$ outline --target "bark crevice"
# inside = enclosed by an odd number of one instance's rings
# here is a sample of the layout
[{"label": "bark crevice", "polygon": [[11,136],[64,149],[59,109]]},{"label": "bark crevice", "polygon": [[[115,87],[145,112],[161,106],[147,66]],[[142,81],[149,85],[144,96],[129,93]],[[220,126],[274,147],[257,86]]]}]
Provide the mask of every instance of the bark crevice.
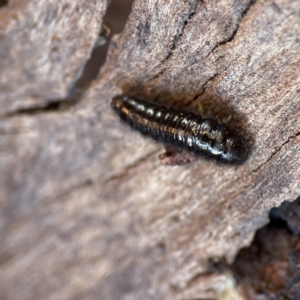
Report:
[{"label": "bark crevice", "polygon": [[300,137],[300,132],[297,133],[291,136],[278,147],[276,148],[274,152],[272,152],[270,156],[260,165],[255,169],[251,172],[253,173],[256,173],[271,161],[272,161],[272,158],[278,154],[282,149],[285,146],[293,139],[298,137],[299,135]]},{"label": "bark crevice", "polygon": [[225,39],[224,40],[217,43],[211,50],[207,55],[206,58],[207,58],[217,49],[221,46],[222,46],[233,41],[240,27],[240,25],[252,6],[256,3],[256,0],[250,0],[248,4],[243,12],[242,11],[241,17],[235,28],[233,30],[230,36],[229,36]]}]

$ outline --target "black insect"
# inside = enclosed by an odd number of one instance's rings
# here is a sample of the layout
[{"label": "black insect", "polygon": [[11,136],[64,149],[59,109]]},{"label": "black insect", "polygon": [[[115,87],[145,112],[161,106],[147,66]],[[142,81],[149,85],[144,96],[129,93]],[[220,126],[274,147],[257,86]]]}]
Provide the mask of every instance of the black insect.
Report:
[{"label": "black insect", "polygon": [[248,148],[246,140],[242,135],[223,124],[218,124],[213,118],[204,118],[191,112],[176,110],[177,109],[163,107],[121,95],[112,99],[112,108],[130,125],[145,135],[150,136],[154,139],[177,148],[187,150],[197,155],[203,155],[208,157],[212,157],[220,161],[235,164],[240,164],[244,162],[248,155]]}]

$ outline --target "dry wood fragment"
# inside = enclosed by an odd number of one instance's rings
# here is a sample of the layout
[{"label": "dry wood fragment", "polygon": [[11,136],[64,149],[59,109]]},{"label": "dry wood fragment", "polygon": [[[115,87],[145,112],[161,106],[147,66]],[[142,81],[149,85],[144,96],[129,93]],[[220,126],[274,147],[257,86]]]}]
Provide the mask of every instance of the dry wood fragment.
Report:
[{"label": "dry wood fragment", "polygon": [[90,1],[80,0],[75,1],[65,0],[60,1],[40,0],[12,0],[0,10],[0,116],[14,111],[47,106],[50,103],[66,97],[73,84],[82,71],[84,64],[89,57],[100,32],[102,19],[107,5],[105,0],[100,1],[94,0]]},{"label": "dry wood fragment", "polygon": [[[300,2],[295,0],[261,1],[170,1],[136,0],[124,32],[113,38],[107,60],[99,75],[76,107],[66,110],[47,110],[36,113],[18,113],[19,109],[41,104],[64,94],[76,76],[76,70],[89,54],[92,43],[83,51],[78,41],[81,59],[76,59],[77,67],[62,74],[72,63],[71,55],[58,62],[47,61],[53,68],[53,77],[41,76],[38,68],[31,88],[48,93],[40,93],[37,101],[26,99],[28,83],[15,74],[15,81],[9,83],[9,91],[15,90],[18,96],[7,102],[1,101],[2,112],[16,112],[11,116],[3,117],[0,122],[0,185],[1,213],[0,222],[0,291],[1,299],[36,299],[182,299],[222,297],[228,284],[228,275],[211,273],[211,261],[226,260],[230,263],[240,248],[249,244],[256,230],[266,223],[269,209],[287,200],[292,201],[300,195],[300,38]],[[245,164],[239,167],[217,165],[209,161],[200,160],[184,166],[170,167],[161,164],[157,156],[164,151],[162,146],[142,137],[121,123],[110,107],[110,98],[122,92],[163,104],[202,112],[245,132],[252,143],[251,155]],[[70,17],[65,20],[75,40],[87,38],[77,34]],[[105,5],[96,6],[98,2],[77,1],[79,7],[94,6],[103,12]],[[88,35],[92,25],[88,22],[83,24],[82,31]],[[40,78],[45,82],[45,88],[39,90]],[[60,84],[53,90],[53,81],[55,77]],[[1,50],[0,65],[3,69],[3,55]],[[37,2],[28,1],[37,7]]]}]

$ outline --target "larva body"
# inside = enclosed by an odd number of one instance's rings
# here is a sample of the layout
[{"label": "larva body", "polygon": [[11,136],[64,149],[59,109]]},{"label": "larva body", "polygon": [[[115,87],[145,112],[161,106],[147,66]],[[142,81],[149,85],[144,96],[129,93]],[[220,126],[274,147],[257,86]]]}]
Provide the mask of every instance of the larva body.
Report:
[{"label": "larva body", "polygon": [[191,112],[183,111],[159,106],[125,96],[118,96],[112,99],[112,107],[120,116],[124,120],[130,125],[145,135],[149,136],[156,140],[172,146],[176,148],[183,149],[192,152],[197,155],[203,155],[214,158],[221,161],[236,164],[241,164],[247,158],[246,142],[243,136],[235,131],[231,130],[228,126],[221,124],[220,126],[213,118],[204,118]]}]

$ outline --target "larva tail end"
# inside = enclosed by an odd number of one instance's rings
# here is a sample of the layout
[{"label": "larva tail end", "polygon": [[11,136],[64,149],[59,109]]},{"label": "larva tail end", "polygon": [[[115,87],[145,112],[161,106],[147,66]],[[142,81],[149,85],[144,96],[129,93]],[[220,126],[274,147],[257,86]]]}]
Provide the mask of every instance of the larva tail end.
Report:
[{"label": "larva tail end", "polygon": [[111,107],[115,110],[119,111],[121,108],[124,102],[124,99],[127,97],[123,95],[119,95],[114,97],[113,98],[111,103]]}]

